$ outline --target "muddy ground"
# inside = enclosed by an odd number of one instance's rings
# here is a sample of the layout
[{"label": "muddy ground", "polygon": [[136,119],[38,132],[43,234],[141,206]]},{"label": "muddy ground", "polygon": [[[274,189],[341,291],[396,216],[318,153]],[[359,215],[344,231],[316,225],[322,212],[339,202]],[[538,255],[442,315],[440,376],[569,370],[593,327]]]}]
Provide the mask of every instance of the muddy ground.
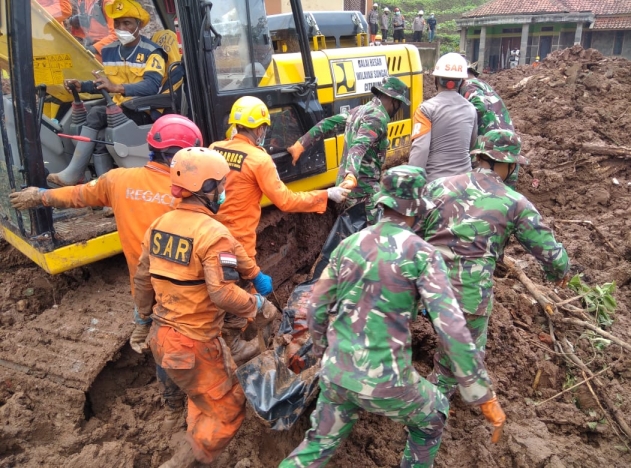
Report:
[{"label": "muddy ground", "polygon": [[[521,171],[518,189],[535,203],[568,251],[575,272],[581,272],[590,286],[616,280],[618,307],[608,331],[631,343],[631,233],[631,173],[628,160],[584,151],[583,143],[631,146],[631,93],[631,62],[620,59],[605,59],[596,52],[578,48],[551,54],[537,70],[526,66],[485,77],[504,98],[523,140],[523,151],[532,164]],[[604,395],[592,384],[596,399],[585,384],[546,402],[542,402],[584,379],[581,371],[566,362],[549,344],[549,322],[538,305],[534,304],[520,282],[500,271],[495,279],[496,302],[491,322],[486,362],[508,419],[503,438],[497,446],[490,443],[490,430],[477,408],[468,408],[456,396],[436,463],[436,467],[630,467],[629,440],[612,420],[612,409],[631,425],[631,357],[614,343],[604,347],[581,327],[558,322],[567,313],[560,310],[554,326],[557,339],[569,344],[593,373],[608,368],[598,377],[605,388]],[[154,375],[152,358],[133,353],[127,345],[97,378],[80,408],[81,396],[0,365],[0,467],[24,466],[105,467],[154,467],[169,458],[182,433],[166,434],[159,428],[164,415]],[[107,289],[112,294],[124,294],[128,275],[122,256],[54,277],[48,276],[4,243],[0,243],[0,340],[51,307],[87,307]],[[342,467],[397,467],[406,439],[404,428],[385,419],[364,414],[329,466]],[[247,419],[235,439],[217,462],[216,467],[273,467],[298,444],[308,423],[305,417],[291,431],[276,433],[265,428],[248,409]],[[414,362],[423,375],[429,371],[435,339],[427,321],[414,324]],[[516,243],[506,251],[542,289],[555,288],[544,281],[539,265]],[[289,281],[277,290],[278,299],[284,302],[293,283]],[[572,297],[573,292],[557,291],[562,298]],[[323,229],[324,224],[315,223],[312,230]],[[293,280],[305,279],[302,271]]]}]

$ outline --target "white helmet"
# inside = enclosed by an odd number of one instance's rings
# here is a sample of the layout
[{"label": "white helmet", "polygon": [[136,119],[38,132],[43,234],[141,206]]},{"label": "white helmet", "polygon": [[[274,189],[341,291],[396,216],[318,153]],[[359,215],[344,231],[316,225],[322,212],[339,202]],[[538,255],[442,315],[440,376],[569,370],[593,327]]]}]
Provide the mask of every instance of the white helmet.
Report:
[{"label": "white helmet", "polygon": [[376,7],[380,6],[377,4],[379,3],[374,3],[373,6],[373,8]]},{"label": "white helmet", "polygon": [[422,15],[420,16],[424,15],[424,11],[423,10],[419,10],[418,13],[418,15]]},{"label": "white helmet", "polygon": [[435,65],[435,68],[432,74],[434,76],[459,80],[468,78],[467,67],[467,60],[457,53],[447,53],[439,58]]},{"label": "white helmet", "polygon": [[383,11],[386,12],[386,11],[390,11],[388,7],[384,7]]}]

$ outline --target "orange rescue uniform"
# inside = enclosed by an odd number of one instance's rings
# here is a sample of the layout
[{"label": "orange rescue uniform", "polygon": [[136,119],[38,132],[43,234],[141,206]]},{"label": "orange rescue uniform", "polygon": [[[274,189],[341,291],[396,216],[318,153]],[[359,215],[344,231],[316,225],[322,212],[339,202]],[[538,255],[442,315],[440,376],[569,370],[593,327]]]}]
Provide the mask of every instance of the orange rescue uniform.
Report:
[{"label": "orange rescue uniform", "polygon": [[87,15],[89,23],[88,28],[80,27],[71,27],[71,34],[76,37],[89,40],[87,45],[92,45],[100,55],[103,47],[117,40],[114,25],[114,20],[105,14],[103,10],[103,6],[106,2],[103,0],[79,0],[77,3],[77,8],[80,14]]},{"label": "orange rescue uniform", "polygon": [[153,324],[148,339],[155,360],[188,396],[188,437],[197,460],[208,464],[222,451],[239,429],[245,415],[245,396],[233,372],[237,368],[220,333],[226,312],[245,318],[254,318],[257,312],[256,298],[236,285],[240,276],[246,279],[253,279],[260,270],[226,228],[210,216],[211,212],[203,206],[184,202],[175,210],[160,217],[151,225],[144,238],[139,265],[135,278],[136,304],[141,316],[148,316],[153,309]]},{"label": "orange rescue uniform", "polygon": [[139,168],[115,169],[107,172],[97,179],[86,184],[46,190],[42,198],[43,205],[64,208],[77,208],[91,206],[103,206],[112,207],[116,221],[119,235],[130,274],[132,293],[134,289],[133,281],[141,251],[141,243],[149,225],[159,217],[172,209],[175,201],[171,194],[170,172],[167,166],[150,161],[146,166]]},{"label": "orange rescue uniform", "polygon": [[38,0],[38,3],[56,20],[61,23],[72,15],[72,6],[69,0]]},{"label": "orange rescue uniform", "polygon": [[235,238],[241,243],[250,257],[254,258],[256,251],[256,231],[261,215],[260,201],[264,193],[280,210],[287,212],[312,212],[323,213],[326,209],[328,197],[326,190],[317,190],[306,192],[293,192],[280,180],[276,167],[270,155],[261,148],[251,143],[247,137],[237,134],[232,139],[214,143],[209,147],[219,152],[226,158],[231,170],[226,179],[226,198],[215,218],[227,227]]}]

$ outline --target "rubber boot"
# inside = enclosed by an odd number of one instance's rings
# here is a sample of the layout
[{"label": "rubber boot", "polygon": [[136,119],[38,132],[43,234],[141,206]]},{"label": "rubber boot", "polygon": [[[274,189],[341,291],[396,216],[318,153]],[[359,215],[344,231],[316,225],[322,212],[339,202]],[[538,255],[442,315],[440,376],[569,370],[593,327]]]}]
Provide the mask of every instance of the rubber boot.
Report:
[{"label": "rubber boot", "polygon": [[[95,146],[94,142],[79,142],[76,147],[70,163],[67,168],[59,173],[47,175],[47,181],[61,187],[75,185],[83,179],[85,172]],[[98,131],[89,127],[84,126],[81,131],[81,136],[93,139],[97,137]]]},{"label": "rubber boot", "polygon": [[179,429],[180,425],[179,423],[182,416],[184,412],[184,408],[172,408],[167,404],[165,405],[166,415],[162,425],[162,431],[167,434],[173,432],[174,429]]},{"label": "rubber boot", "polygon": [[249,341],[244,340],[241,336],[241,329],[225,328],[222,329],[222,335],[231,352],[232,357],[237,367],[240,366],[261,353],[258,339],[253,339]]},{"label": "rubber boot", "polygon": [[108,153],[96,154],[96,152],[93,156],[93,161],[96,174],[99,177],[113,168],[113,160],[112,156]]},{"label": "rubber boot", "polygon": [[188,442],[184,442],[176,451],[173,457],[169,460],[158,467],[160,468],[191,468],[196,464],[196,460],[191,447]]}]

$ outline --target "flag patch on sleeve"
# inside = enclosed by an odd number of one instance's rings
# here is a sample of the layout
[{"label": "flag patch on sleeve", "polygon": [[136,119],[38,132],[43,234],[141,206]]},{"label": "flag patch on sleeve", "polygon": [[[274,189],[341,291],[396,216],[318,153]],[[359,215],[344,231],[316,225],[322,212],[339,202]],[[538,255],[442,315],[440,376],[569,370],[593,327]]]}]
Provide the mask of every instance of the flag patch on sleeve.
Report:
[{"label": "flag patch on sleeve", "polygon": [[227,266],[235,268],[237,265],[237,259],[236,255],[229,253],[228,253],[223,252],[219,254],[219,260],[221,265],[223,266]]}]

